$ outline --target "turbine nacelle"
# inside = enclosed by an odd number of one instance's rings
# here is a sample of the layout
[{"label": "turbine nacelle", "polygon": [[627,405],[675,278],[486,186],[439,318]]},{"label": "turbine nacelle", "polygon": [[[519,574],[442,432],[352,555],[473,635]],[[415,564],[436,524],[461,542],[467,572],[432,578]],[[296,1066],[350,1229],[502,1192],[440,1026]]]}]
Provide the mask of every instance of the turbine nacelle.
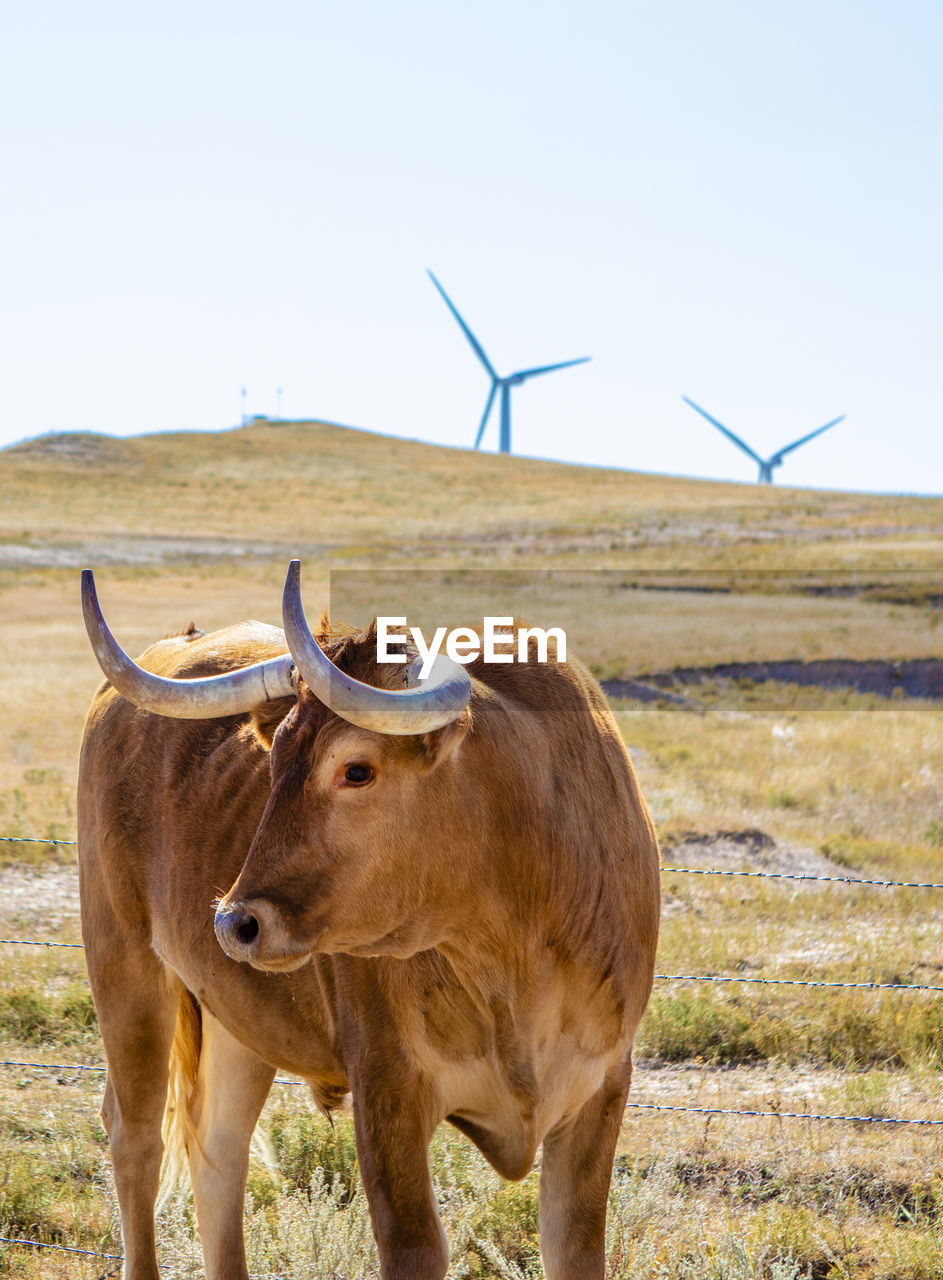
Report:
[{"label": "turbine nacelle", "polygon": [[472,348],[490,377],[492,383],[473,447],[479,448],[499,387],[501,396],[499,452],[511,453],[510,422],[510,387],[520,385],[530,378],[589,361],[592,357],[583,357],[549,365],[524,369],[502,377],[497,372],[478,341],[457,310],[433,272],[428,270],[429,276],[462,330]]}]

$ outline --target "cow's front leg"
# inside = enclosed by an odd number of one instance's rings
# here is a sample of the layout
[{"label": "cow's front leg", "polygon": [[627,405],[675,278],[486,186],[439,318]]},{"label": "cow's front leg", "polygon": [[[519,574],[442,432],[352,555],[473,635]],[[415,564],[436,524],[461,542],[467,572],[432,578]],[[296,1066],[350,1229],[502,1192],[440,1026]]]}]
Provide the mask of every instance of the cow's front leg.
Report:
[{"label": "cow's front leg", "polygon": [[609,1074],[600,1090],[567,1122],[559,1126],[544,1138],[539,1191],[541,1248],[547,1280],[603,1280],[605,1273],[605,1222],[613,1162],[631,1076],[630,1060]]},{"label": "cow's front leg", "polygon": [[107,1072],[102,1111],[103,1122],[109,1137],[124,1249],[123,1280],[160,1280],[155,1245],[154,1209],[163,1150],[161,1122],[167,1098],[168,1063],[180,990],[179,980],[168,972],[150,949],[125,946],[116,929],[110,938],[100,929],[83,903],[88,968],[107,1059]]},{"label": "cow's front leg", "polygon": [[353,1076],[353,1106],[359,1163],[380,1256],[381,1280],[443,1280],[448,1266],[448,1248],[435,1201],[428,1165],[428,1146],[436,1125],[432,1090],[403,1062],[388,1062],[363,1062]]}]

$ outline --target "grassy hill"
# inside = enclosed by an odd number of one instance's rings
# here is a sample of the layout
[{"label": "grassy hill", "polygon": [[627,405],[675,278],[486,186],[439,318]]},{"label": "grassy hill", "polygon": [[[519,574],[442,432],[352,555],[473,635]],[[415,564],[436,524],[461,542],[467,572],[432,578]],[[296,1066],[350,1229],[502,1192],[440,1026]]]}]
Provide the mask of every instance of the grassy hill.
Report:
[{"label": "grassy hill", "polygon": [[904,569],[939,569],[943,561],[943,499],[834,493],[646,475],[444,448],[314,423],[256,423],[227,433],[170,434],[124,439],[90,435],[48,436],[0,451],[0,542],[21,547],[21,563],[53,563],[95,540],[115,539],[109,555],[132,562],[146,555],[138,540],[149,539],[151,560],[162,562],[274,553],[319,554],[349,563],[412,561],[417,553],[435,564],[467,562],[539,566],[716,572],[796,569],[818,575],[855,569],[878,583]]}]

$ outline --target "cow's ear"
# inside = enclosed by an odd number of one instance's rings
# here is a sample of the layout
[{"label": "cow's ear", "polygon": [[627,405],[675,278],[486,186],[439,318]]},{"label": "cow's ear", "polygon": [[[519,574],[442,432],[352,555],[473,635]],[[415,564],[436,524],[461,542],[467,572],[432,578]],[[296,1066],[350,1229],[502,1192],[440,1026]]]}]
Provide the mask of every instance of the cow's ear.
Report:
[{"label": "cow's ear", "polygon": [[422,751],[420,765],[423,769],[430,770],[434,768],[455,751],[464,738],[472,723],[471,711],[467,708],[457,718],[441,728],[421,735],[420,740]]},{"label": "cow's ear", "polygon": [[290,698],[284,698],[263,704],[252,711],[250,719],[250,726],[257,740],[261,743],[265,750],[270,750],[273,738],[277,729],[294,704],[294,700]]}]

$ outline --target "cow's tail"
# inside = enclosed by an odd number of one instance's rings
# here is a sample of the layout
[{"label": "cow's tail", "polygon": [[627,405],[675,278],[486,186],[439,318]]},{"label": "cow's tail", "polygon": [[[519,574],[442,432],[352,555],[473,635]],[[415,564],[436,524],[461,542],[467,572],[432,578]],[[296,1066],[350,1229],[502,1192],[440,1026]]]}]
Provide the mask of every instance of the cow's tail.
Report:
[{"label": "cow's tail", "polygon": [[168,1094],[162,1125],[164,1151],[157,1208],[163,1207],[174,1191],[188,1177],[187,1147],[198,1140],[191,1116],[191,1101],[196,1087],[202,1041],[202,1019],[200,1007],[194,996],[184,987],[179,1002],[169,1064]]},{"label": "cow's tail", "polygon": [[[167,1100],[162,1125],[164,1151],[156,1211],[165,1206],[177,1188],[189,1180],[188,1151],[199,1147],[200,1138],[192,1118],[192,1101],[197,1083],[203,1037],[203,1025],[201,1008],[195,997],[184,987],[178,1007],[170,1057]],[[257,1128],[253,1134],[251,1151],[276,1183],[281,1183],[276,1157],[264,1134]]]}]

